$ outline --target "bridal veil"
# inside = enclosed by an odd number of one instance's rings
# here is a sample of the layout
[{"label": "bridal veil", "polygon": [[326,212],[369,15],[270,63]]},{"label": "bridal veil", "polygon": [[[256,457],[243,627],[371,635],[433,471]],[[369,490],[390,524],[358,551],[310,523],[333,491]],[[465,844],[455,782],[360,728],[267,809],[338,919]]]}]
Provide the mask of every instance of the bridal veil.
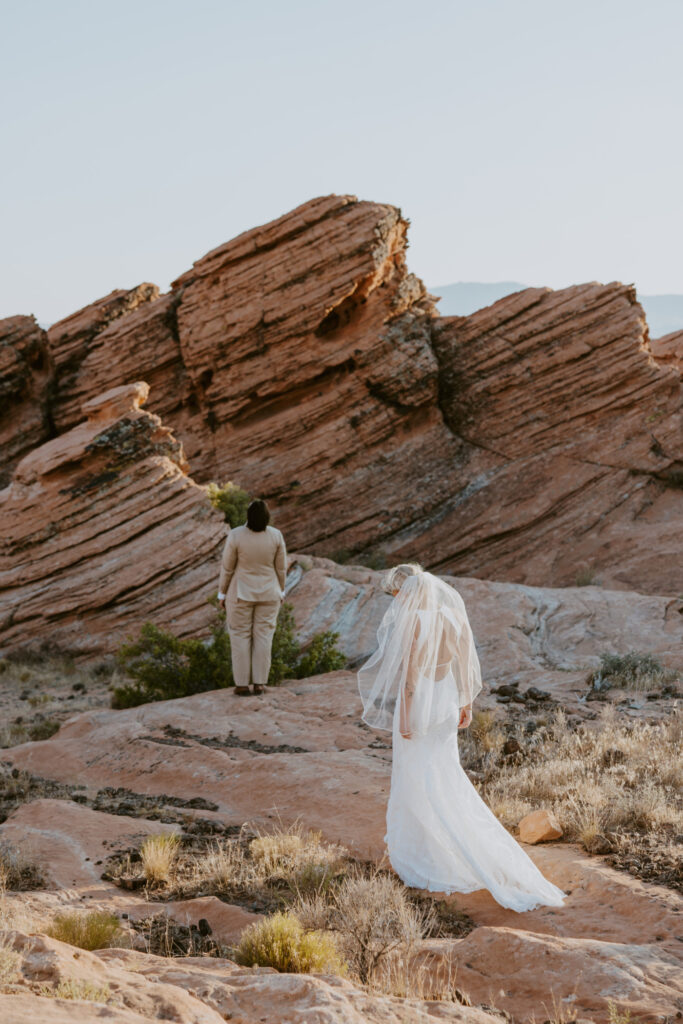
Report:
[{"label": "bridal veil", "polygon": [[415,566],[401,565],[393,569],[385,581],[385,589],[398,592],[378,627],[378,648],[358,672],[358,682],[364,709],[363,720],[371,727],[391,730],[397,705],[413,736],[425,735],[446,722],[457,724],[460,708],[471,703],[481,689],[480,667],[464,603],[457,591],[434,575]]}]

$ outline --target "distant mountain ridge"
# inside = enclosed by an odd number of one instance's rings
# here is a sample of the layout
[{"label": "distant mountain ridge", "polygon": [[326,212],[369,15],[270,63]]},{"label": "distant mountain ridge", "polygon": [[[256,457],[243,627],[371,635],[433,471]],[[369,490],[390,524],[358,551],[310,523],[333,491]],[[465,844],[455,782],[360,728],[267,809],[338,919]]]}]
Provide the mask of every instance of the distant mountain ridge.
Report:
[{"label": "distant mountain ridge", "polygon": [[[469,315],[477,310],[489,305],[510,294],[524,289],[530,286],[519,282],[505,281],[503,282],[460,282],[439,286],[430,286],[429,291],[440,298],[438,305],[439,312],[444,316],[459,315]],[[674,294],[646,295],[637,295],[645,310],[650,336],[655,338],[683,329],[683,295]]]}]

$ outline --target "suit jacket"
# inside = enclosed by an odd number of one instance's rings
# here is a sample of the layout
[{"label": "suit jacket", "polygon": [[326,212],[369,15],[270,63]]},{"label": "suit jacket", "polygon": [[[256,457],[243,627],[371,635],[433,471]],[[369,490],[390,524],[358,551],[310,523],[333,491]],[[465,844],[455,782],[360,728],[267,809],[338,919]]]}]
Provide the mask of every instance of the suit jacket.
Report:
[{"label": "suit jacket", "polygon": [[238,599],[249,601],[264,602],[281,600],[286,580],[286,551],[284,539],[280,531],[268,525],[265,531],[254,532],[245,525],[234,528],[230,531],[223,550],[219,586],[219,592],[227,595],[230,600]]}]

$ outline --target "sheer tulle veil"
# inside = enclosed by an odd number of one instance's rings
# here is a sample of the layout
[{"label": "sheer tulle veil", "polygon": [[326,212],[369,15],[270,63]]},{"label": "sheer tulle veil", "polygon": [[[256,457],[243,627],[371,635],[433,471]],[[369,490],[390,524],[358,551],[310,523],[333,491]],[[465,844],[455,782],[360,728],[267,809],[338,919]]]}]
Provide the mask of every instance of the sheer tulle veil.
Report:
[{"label": "sheer tulle veil", "polygon": [[414,736],[424,735],[446,722],[457,723],[460,708],[471,703],[481,689],[480,667],[464,603],[459,593],[442,580],[417,566],[405,564],[391,569],[382,584],[389,593],[399,590],[378,627],[378,648],[358,672],[358,682],[363,705],[363,720],[373,728],[391,730],[396,710],[403,701],[403,713]]}]

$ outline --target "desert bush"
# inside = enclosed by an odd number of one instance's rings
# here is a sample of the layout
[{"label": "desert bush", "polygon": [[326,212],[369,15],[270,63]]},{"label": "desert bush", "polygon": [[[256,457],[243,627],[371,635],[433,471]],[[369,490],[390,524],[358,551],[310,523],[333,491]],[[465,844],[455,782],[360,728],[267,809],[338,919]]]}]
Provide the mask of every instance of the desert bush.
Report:
[{"label": "desert bush", "polygon": [[324,932],[306,932],[298,918],[293,913],[279,912],[245,928],[234,956],[237,962],[247,966],[262,966],[271,967],[283,973],[305,973],[320,972],[338,974],[344,973],[344,965],[339,955],[333,936]]},{"label": "desert bush", "polygon": [[209,500],[213,506],[223,513],[226,522],[232,529],[247,522],[247,509],[251,499],[247,492],[229,480],[222,485],[212,482],[208,484],[206,490]]},{"label": "desert bush", "polygon": [[212,626],[210,643],[206,644],[197,639],[181,639],[149,622],[143,625],[138,639],[123,645],[117,656],[120,667],[132,683],[115,688],[111,705],[116,708],[129,707],[152,701],[178,698],[205,691],[233,685],[229,640],[221,622],[217,621]]},{"label": "desert bush", "polygon": [[636,651],[630,651],[623,655],[606,652],[601,655],[600,666],[593,676],[593,686],[597,689],[613,687],[644,691],[657,688],[676,675],[665,669],[653,655]]},{"label": "desert bush", "polygon": [[597,582],[595,570],[590,567],[583,567],[577,570],[575,578],[575,585],[578,587],[593,585]]},{"label": "desert bush", "polygon": [[44,888],[45,881],[41,869],[16,849],[3,841],[0,845],[0,894],[7,890],[22,891]]},{"label": "desert bush", "polygon": [[56,734],[60,728],[60,723],[54,720],[49,719],[45,719],[30,726],[28,730],[28,736],[30,740],[35,741],[47,740]]},{"label": "desert bush", "polygon": [[143,843],[140,849],[140,856],[143,869],[147,882],[152,883],[168,882],[178,853],[180,837],[177,833],[163,833],[148,837]]},{"label": "desert bush", "polygon": [[112,993],[108,984],[99,985],[86,980],[69,978],[62,979],[55,985],[42,985],[39,989],[39,994],[44,997],[89,1001],[100,1003],[107,1003],[111,1001]]},{"label": "desert bush", "polygon": [[46,934],[51,937],[74,946],[91,951],[112,946],[120,934],[120,927],[118,918],[113,914],[103,911],[94,910],[87,912],[74,911],[60,913],[55,916],[47,929]]},{"label": "desert bush", "polygon": [[368,984],[389,955],[396,949],[410,950],[432,927],[431,912],[419,908],[409,901],[406,888],[391,875],[376,873],[369,876],[358,873],[344,880],[335,893],[332,918],[333,926],[340,932],[340,949],[350,968],[362,983]]},{"label": "desert bush", "polygon": [[[115,688],[111,705],[116,708],[132,707],[152,701],[171,699],[234,685],[229,635],[224,626],[224,617],[218,614],[211,628],[211,637],[208,643],[195,639],[181,639],[149,622],[144,624],[138,639],[123,645],[117,656],[118,664],[131,682]],[[286,678],[301,678],[342,668],[347,661],[336,646],[338,634],[330,632],[316,634],[304,650],[296,637],[291,604],[282,603],[274,636],[269,684],[276,685]]]}]

